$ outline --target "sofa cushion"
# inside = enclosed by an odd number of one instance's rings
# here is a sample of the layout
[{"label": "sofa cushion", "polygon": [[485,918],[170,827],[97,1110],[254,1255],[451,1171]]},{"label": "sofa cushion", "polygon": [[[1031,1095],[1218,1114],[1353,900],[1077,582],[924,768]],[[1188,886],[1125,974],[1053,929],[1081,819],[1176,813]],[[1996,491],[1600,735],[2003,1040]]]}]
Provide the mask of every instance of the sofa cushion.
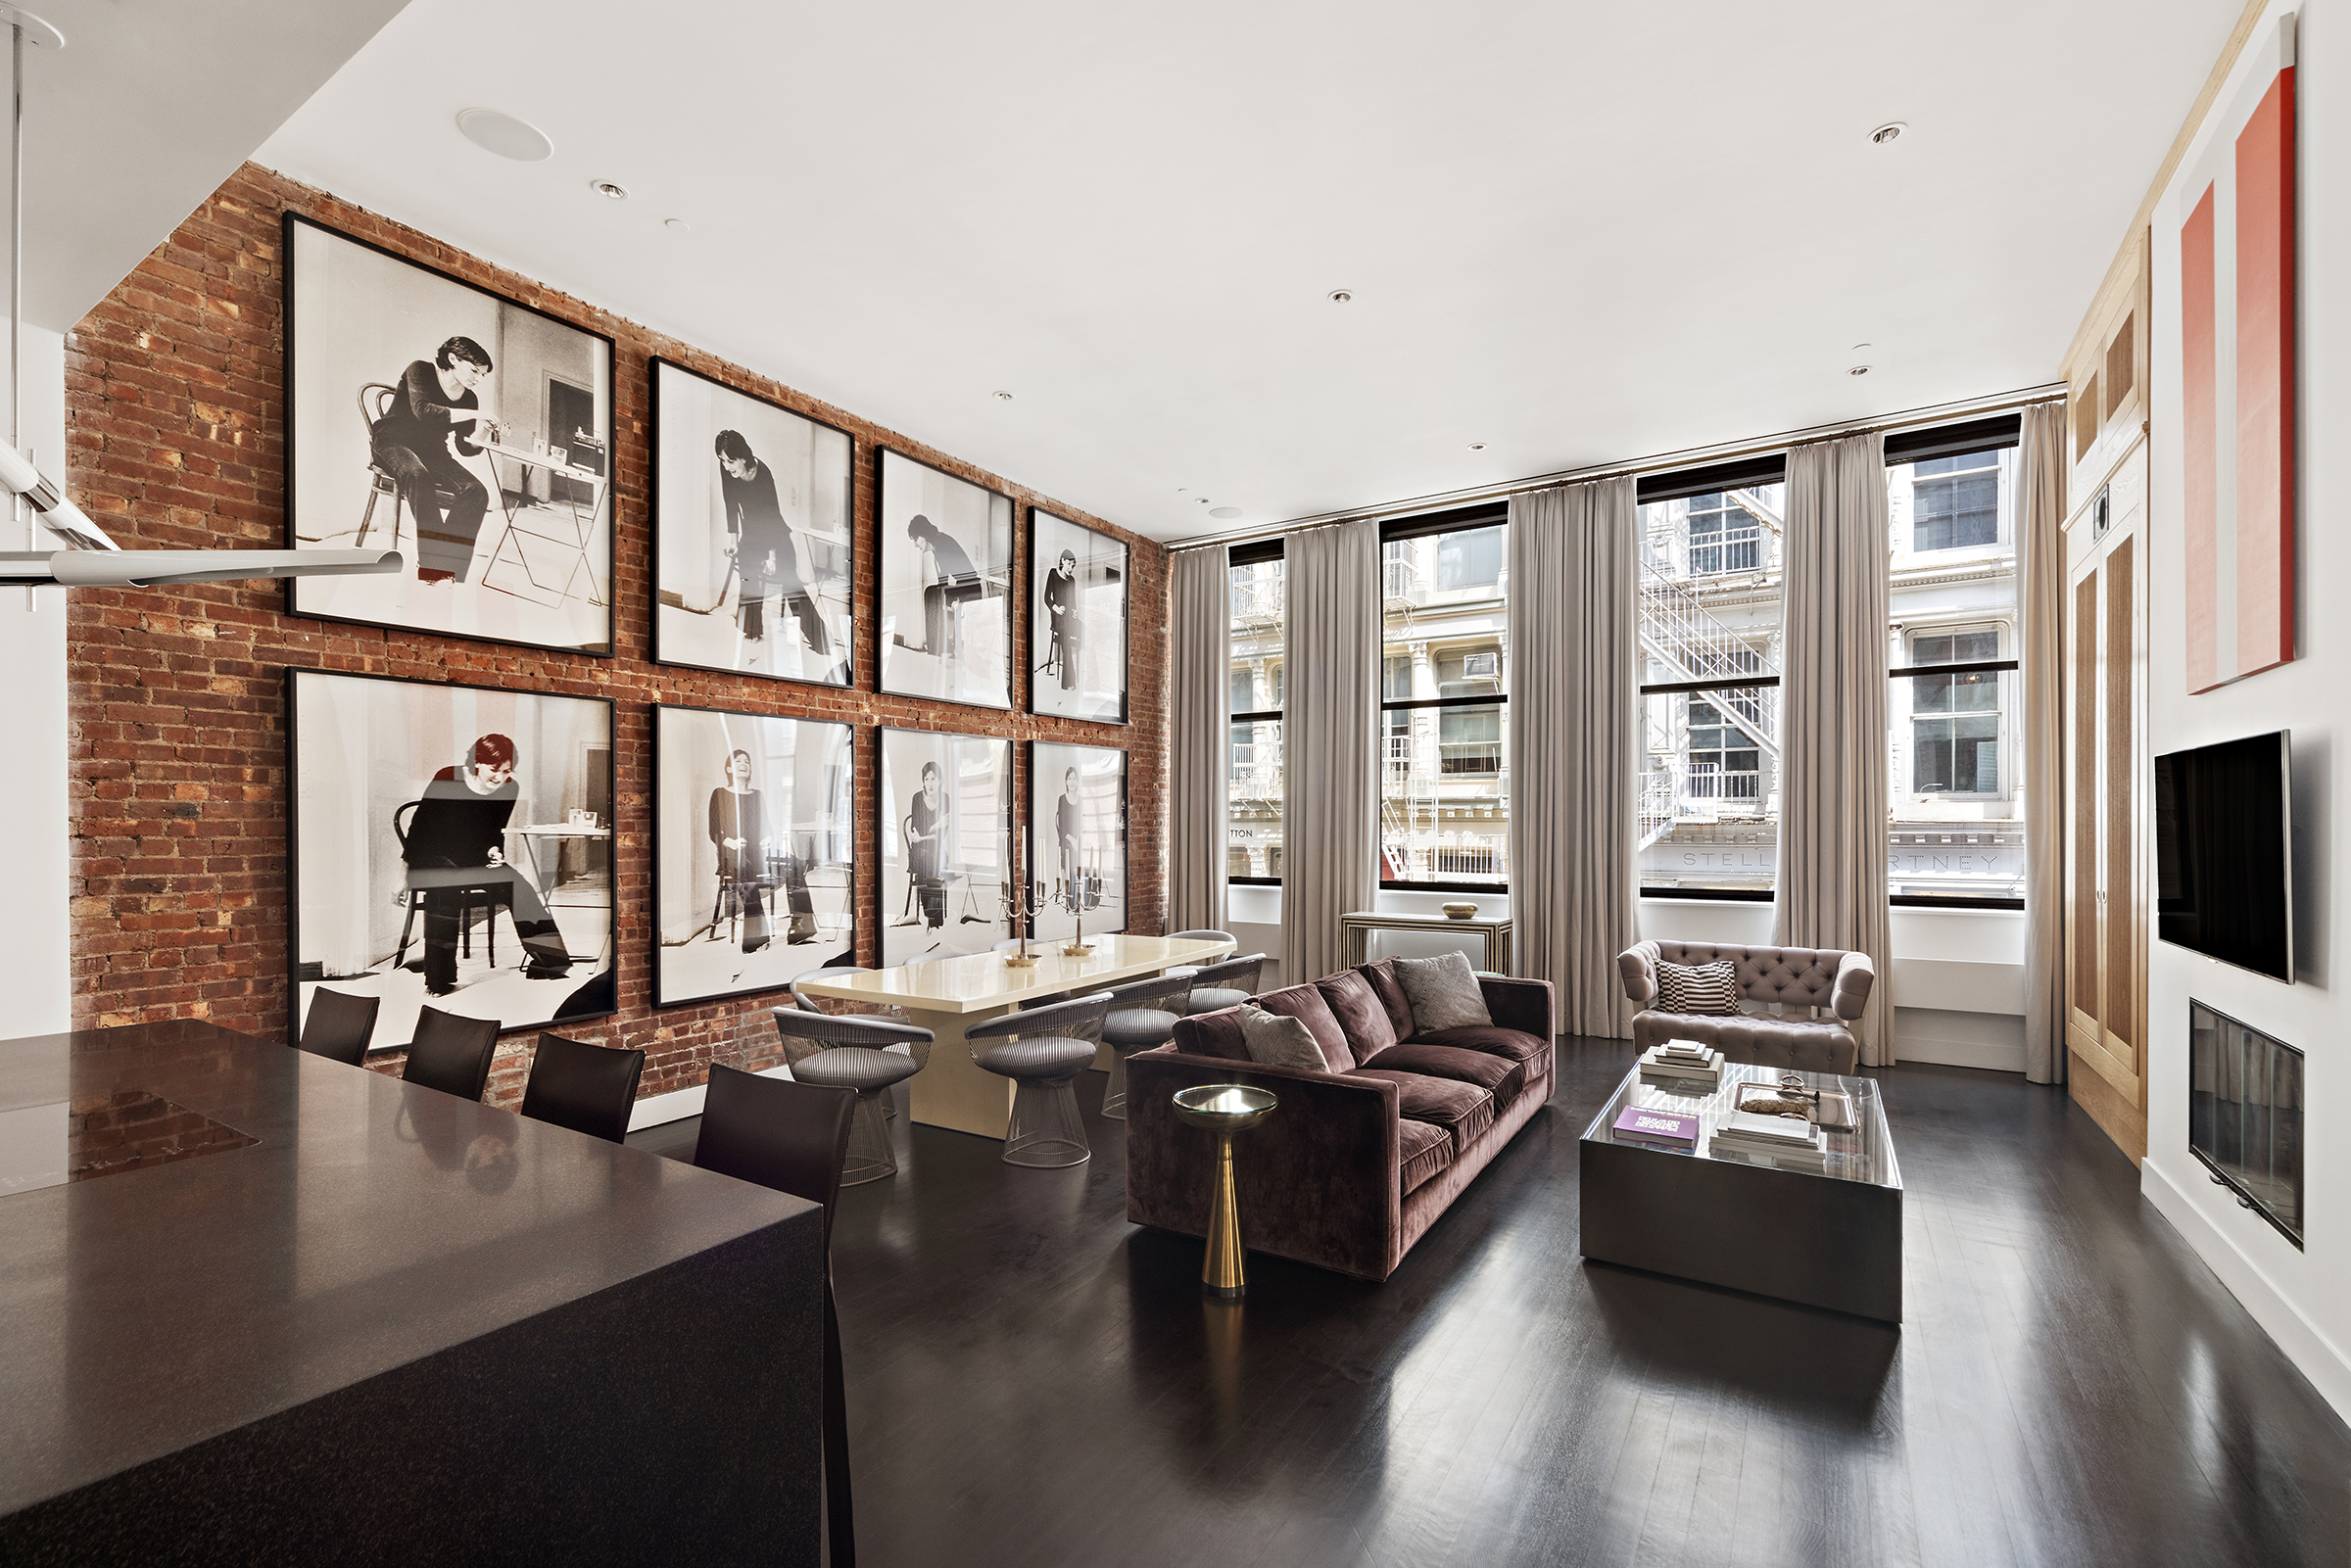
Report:
[{"label": "sofa cushion", "polygon": [[1405,1118],[1399,1121],[1400,1168],[1400,1194],[1408,1194],[1450,1165],[1455,1156],[1454,1140],[1447,1130],[1427,1122]]},{"label": "sofa cushion", "polygon": [[1393,1031],[1399,1040],[1411,1037],[1415,1031],[1415,1024],[1409,1002],[1394,973],[1394,960],[1382,960],[1358,967],[1355,973],[1363,976],[1372,988],[1388,1015]]},{"label": "sofa cushion", "polygon": [[1837,1021],[1743,1015],[1719,1018],[1644,1010],[1633,1018],[1634,1049],[1644,1053],[1669,1040],[1683,1039],[1713,1047],[1732,1061],[1772,1068],[1848,1075],[1856,1072],[1860,1049],[1856,1037]]},{"label": "sofa cushion", "polygon": [[1706,1016],[1732,1016],[1742,1012],[1735,964],[1726,960],[1698,966],[1687,966],[1661,961],[1656,964],[1657,1010],[1679,1014]]},{"label": "sofa cushion", "polygon": [[1452,1135],[1457,1155],[1492,1125],[1496,1115],[1492,1096],[1476,1085],[1415,1071],[1373,1068],[1357,1069],[1350,1077],[1385,1078],[1400,1085],[1400,1117],[1436,1125]]},{"label": "sofa cushion", "polygon": [[1273,1013],[1250,1005],[1236,1009],[1251,1061],[1264,1065],[1295,1068],[1315,1071],[1327,1071],[1330,1068],[1313,1033],[1302,1021],[1289,1015]]},{"label": "sofa cushion", "polygon": [[1239,1062],[1251,1062],[1236,1007],[1179,1019],[1176,1026],[1173,1042],[1176,1050],[1189,1054]]},{"label": "sofa cushion", "polygon": [[1356,1065],[1356,1057],[1349,1047],[1347,1035],[1318,987],[1311,983],[1284,987],[1258,995],[1252,999],[1255,1006],[1269,1013],[1292,1017],[1306,1024],[1330,1070],[1344,1071]]},{"label": "sofa cushion", "polygon": [[1508,1109],[1526,1083],[1526,1064],[1487,1052],[1420,1042],[1408,1042],[1392,1048],[1380,1058],[1383,1067],[1475,1085],[1492,1095],[1497,1112]]},{"label": "sofa cushion", "polygon": [[1346,1035],[1349,1047],[1357,1062],[1365,1062],[1399,1041],[1385,1007],[1367,979],[1355,972],[1344,972],[1316,981],[1316,985]]},{"label": "sofa cushion", "polygon": [[1538,1076],[1547,1075],[1551,1069],[1550,1043],[1524,1031],[1496,1025],[1488,1027],[1464,1027],[1433,1031],[1415,1036],[1414,1043],[1483,1052],[1514,1063],[1527,1064],[1531,1074]]},{"label": "sofa cushion", "polygon": [[1492,1019],[1474,974],[1465,955],[1456,952],[1425,959],[1394,959],[1394,971],[1409,1002],[1416,1030],[1491,1024]]}]

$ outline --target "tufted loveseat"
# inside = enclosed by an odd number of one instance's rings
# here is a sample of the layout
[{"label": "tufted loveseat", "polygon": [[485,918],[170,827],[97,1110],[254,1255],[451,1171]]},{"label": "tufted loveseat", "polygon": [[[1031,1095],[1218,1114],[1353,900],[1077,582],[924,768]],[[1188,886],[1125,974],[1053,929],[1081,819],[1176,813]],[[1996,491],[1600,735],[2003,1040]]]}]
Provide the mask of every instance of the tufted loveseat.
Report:
[{"label": "tufted loveseat", "polygon": [[[1646,940],[1621,953],[1618,963],[1627,996],[1643,1009],[1633,1021],[1635,1046],[1645,1052],[1668,1039],[1693,1040],[1715,1047],[1733,1062],[1850,1075],[1858,1067],[1859,1043],[1847,1024],[1863,1014],[1875,979],[1873,962],[1861,952],[1769,947],[1736,947]],[[1656,964],[1696,966],[1732,960],[1744,1010],[1734,1017],[1662,1012],[1650,1005],[1658,997]]]}]

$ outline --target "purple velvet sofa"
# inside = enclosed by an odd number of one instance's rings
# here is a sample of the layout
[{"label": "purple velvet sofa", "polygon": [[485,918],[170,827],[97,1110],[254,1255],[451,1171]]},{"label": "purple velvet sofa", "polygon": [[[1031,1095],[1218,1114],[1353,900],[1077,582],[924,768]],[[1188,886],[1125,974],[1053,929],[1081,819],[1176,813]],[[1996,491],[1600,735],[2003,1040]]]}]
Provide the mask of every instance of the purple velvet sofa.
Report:
[{"label": "purple velvet sofa", "polygon": [[1234,1142],[1243,1239],[1248,1248],[1376,1281],[1386,1279],[1414,1244],[1547,1100],[1554,1084],[1555,1012],[1549,981],[1483,977],[1480,983],[1494,1025],[1418,1032],[1391,964],[1385,961],[1254,997],[1257,1006],[1304,1021],[1333,1071],[1256,1065],[1248,1058],[1235,1009],[1180,1020],[1173,1043],[1128,1058],[1128,1218],[1134,1223],[1204,1237],[1212,1199],[1216,1139],[1176,1117],[1170,1096],[1193,1085],[1238,1082],[1264,1086],[1279,1098],[1275,1112]]}]

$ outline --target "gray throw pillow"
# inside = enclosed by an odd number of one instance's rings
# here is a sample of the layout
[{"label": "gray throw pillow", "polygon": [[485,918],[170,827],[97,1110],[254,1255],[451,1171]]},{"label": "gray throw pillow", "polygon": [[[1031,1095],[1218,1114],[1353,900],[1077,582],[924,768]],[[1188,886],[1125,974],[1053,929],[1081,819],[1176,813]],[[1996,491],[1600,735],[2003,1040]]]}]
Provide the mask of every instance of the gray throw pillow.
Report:
[{"label": "gray throw pillow", "polygon": [[1236,1009],[1250,1059],[1257,1064],[1297,1068],[1314,1071],[1329,1071],[1328,1064],[1308,1025],[1297,1018],[1272,1013],[1246,1003]]},{"label": "gray throw pillow", "polygon": [[1395,959],[1394,972],[1410,1005],[1416,1034],[1463,1026],[1492,1026],[1493,1021],[1478,981],[1464,954],[1454,952],[1427,959]]}]

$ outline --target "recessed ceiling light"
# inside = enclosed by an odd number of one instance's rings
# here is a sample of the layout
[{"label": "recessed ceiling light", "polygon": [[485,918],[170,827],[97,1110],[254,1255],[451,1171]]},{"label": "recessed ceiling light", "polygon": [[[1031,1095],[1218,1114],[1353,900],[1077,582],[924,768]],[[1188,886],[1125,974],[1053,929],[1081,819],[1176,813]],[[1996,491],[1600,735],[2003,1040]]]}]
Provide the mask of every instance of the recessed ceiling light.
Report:
[{"label": "recessed ceiling light", "polygon": [[552,139],[536,126],[514,117],[493,109],[473,108],[458,114],[456,122],[462,134],[476,145],[496,155],[519,162],[537,162],[547,160],[553,151]]},{"label": "recessed ceiling light", "polygon": [[1334,289],[1325,297],[1333,304],[1345,304],[1351,302],[1354,297],[1353,292],[1347,289]]},{"label": "recessed ceiling light", "polygon": [[1866,352],[1874,346],[1870,343],[1862,342],[1851,346],[1849,352],[1857,354]]},{"label": "recessed ceiling light", "polygon": [[1866,364],[1850,366],[1847,372],[1848,376],[1858,377],[1869,374],[1872,367]]},{"label": "recessed ceiling light", "polygon": [[1209,498],[1203,497],[1196,497],[1195,499],[1197,503],[1205,505],[1209,504]]},{"label": "recessed ceiling light", "polygon": [[1226,505],[1212,507],[1209,514],[1212,518],[1224,519],[1236,518],[1242,515],[1242,507]]},{"label": "recessed ceiling light", "polygon": [[671,217],[664,220],[664,227],[673,232],[682,234],[691,232],[693,226],[688,220],[678,217]]},{"label": "recessed ceiling light", "polygon": [[992,393],[993,399],[1001,403],[1008,403],[1014,401],[1014,394],[1006,390],[999,390]]},{"label": "recessed ceiling light", "polygon": [[615,201],[626,199],[629,193],[624,186],[610,180],[598,179],[590,181],[590,188],[599,194]]},{"label": "recessed ceiling light", "polygon": [[1870,132],[1870,138],[1873,143],[1881,145],[1892,143],[1900,137],[1907,128],[1906,122],[1893,121],[1881,125]]},{"label": "recessed ceiling light", "polygon": [[1481,442],[1468,443],[1468,450],[1475,451],[1485,450],[1485,443]]}]

